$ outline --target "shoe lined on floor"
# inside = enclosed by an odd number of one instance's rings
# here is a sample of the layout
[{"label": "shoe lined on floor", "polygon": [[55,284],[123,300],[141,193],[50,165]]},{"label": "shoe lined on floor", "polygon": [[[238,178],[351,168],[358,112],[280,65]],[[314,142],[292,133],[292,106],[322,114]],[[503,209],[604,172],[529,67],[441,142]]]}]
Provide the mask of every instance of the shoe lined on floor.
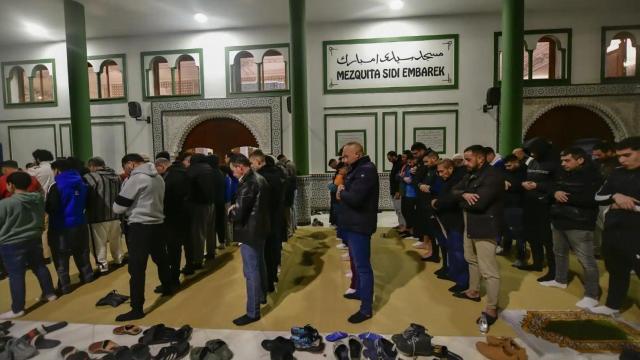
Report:
[{"label": "shoe lined on floor", "polygon": [[388,340],[384,338],[380,338],[373,341],[367,338],[364,342],[365,348],[363,354],[367,359],[380,360],[393,360],[397,359],[398,354],[393,343]]},{"label": "shoe lined on floor", "polygon": [[334,358],[337,360],[350,360],[349,349],[348,345],[344,342],[342,341],[338,341],[334,343],[333,350]]},{"label": "shoe lined on floor", "polygon": [[599,314],[611,316],[616,316],[620,314],[620,311],[615,309],[610,308],[605,305],[601,305],[603,306],[598,306],[586,309],[588,311],[595,314]]},{"label": "shoe lined on floor", "polygon": [[487,342],[476,342],[476,348],[482,355],[491,360],[527,360],[528,358],[526,350],[517,344],[512,338],[487,336]]},{"label": "shoe lined on floor", "polygon": [[396,334],[392,336],[392,340],[399,352],[406,356],[414,357],[421,356],[431,356],[433,352],[431,341],[432,337],[426,331],[425,327],[421,325],[412,323],[402,334]]},{"label": "shoe lined on floor", "polygon": [[546,287],[554,287],[558,288],[565,289],[567,288],[567,284],[560,283],[555,280],[549,280],[547,281],[539,281],[539,284]]},{"label": "shoe lined on floor", "polygon": [[291,330],[292,337],[291,338],[297,351],[302,351],[314,353],[321,353],[325,350],[325,345],[318,331],[310,325],[307,325],[303,327],[293,327]]},{"label": "shoe lined on floor", "polygon": [[287,339],[281,336],[279,336],[272,340],[264,340],[261,344],[263,348],[270,353],[271,360],[294,360],[293,354],[295,351],[295,347],[294,343],[291,339]]},{"label": "shoe lined on floor", "polygon": [[96,306],[105,306],[110,305],[108,306],[116,307],[129,300],[129,296],[119,294],[116,290],[112,290],[112,291],[102,298],[96,303]]},{"label": "shoe lined on floor", "polygon": [[349,335],[346,333],[341,331],[338,331],[331,333],[326,336],[325,339],[330,342],[334,342],[347,338]]},{"label": "shoe lined on floor", "polygon": [[598,306],[599,302],[597,299],[590,298],[585,296],[581,300],[576,303],[576,306],[583,309],[589,309]]},{"label": "shoe lined on floor", "polygon": [[349,351],[349,355],[351,360],[360,360],[364,346],[362,342],[358,337],[354,336],[349,336],[347,343],[348,343]]}]

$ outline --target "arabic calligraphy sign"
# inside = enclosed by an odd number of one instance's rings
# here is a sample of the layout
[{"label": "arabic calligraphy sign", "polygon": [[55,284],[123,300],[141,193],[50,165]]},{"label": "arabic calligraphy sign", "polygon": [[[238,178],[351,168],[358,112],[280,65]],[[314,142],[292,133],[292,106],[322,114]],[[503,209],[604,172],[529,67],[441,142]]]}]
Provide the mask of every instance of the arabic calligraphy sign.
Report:
[{"label": "arabic calligraphy sign", "polygon": [[457,89],[458,51],[458,35],[445,35],[391,38],[327,41],[323,42],[324,58],[324,93],[419,91],[446,89]]}]

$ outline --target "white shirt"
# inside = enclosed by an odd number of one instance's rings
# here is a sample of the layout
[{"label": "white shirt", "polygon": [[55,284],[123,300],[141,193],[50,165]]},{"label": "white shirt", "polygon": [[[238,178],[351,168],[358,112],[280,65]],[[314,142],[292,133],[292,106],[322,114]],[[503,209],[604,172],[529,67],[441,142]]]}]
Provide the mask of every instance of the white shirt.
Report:
[{"label": "white shirt", "polygon": [[29,169],[27,169],[27,173],[36,178],[40,184],[46,196],[50,188],[54,183],[54,174],[50,164],[48,161],[44,161]]}]

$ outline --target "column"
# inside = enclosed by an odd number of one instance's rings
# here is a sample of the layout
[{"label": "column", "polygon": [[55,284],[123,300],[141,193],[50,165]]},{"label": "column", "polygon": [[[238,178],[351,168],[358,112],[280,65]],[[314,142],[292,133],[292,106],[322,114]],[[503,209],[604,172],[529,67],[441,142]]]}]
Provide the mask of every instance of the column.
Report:
[{"label": "column", "polygon": [[289,0],[290,20],[291,54],[290,52],[291,71],[290,73],[292,118],[293,152],[293,159],[296,164],[299,175],[307,175],[309,171],[308,126],[307,84],[306,67],[306,39],[305,0]]},{"label": "column", "polygon": [[84,6],[77,2],[72,0],[64,0],[64,6],[67,60],[67,65],[69,81],[69,99],[71,122],[71,139],[73,155],[84,161],[92,157],[92,140],[90,106],[87,63]]},{"label": "column", "polygon": [[502,0],[502,46],[503,56],[501,92],[499,138],[498,148],[501,153],[508,154],[515,148],[520,146],[522,142],[522,133],[523,63],[524,29],[524,0]]}]

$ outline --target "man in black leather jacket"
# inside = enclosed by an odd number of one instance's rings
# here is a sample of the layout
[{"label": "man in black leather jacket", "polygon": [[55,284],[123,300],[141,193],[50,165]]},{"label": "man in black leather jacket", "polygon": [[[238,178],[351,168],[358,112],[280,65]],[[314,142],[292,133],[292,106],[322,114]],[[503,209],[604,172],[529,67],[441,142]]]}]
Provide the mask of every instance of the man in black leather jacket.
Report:
[{"label": "man in black leather jacket", "polygon": [[551,232],[549,213],[551,197],[551,186],[559,168],[558,156],[553,154],[552,145],[545,139],[537,138],[530,141],[526,146],[532,156],[527,165],[527,180],[522,183],[522,187],[525,188],[523,206],[523,234],[526,241],[530,244],[533,260],[532,264],[518,267],[523,270],[534,271],[542,271],[544,266],[545,252],[548,268],[548,273],[536,280],[539,281],[547,281],[555,279],[555,258],[553,252],[553,244]]},{"label": "man in black leather jacket", "polygon": [[270,231],[270,212],[268,200],[269,186],[265,178],[253,171],[249,159],[241,154],[235,154],[231,159],[231,166],[234,176],[240,180],[235,200],[229,208],[229,219],[234,223],[234,241],[241,243],[240,249],[243,263],[243,272],[246,280],[247,298],[246,314],[233,321],[235,325],[242,326],[260,320],[260,304],[265,298],[262,285],[266,274],[264,259],[264,250],[266,239]]},{"label": "man in black leather jacket", "polygon": [[584,298],[575,305],[587,309],[597,306],[600,293],[599,282],[599,273],[594,253],[594,235],[595,225],[598,209],[594,196],[602,182],[598,171],[584,150],[576,147],[564,150],[561,154],[561,164],[563,169],[552,186],[553,202],[550,210],[556,268],[555,279],[541,282],[543,286],[566,288],[568,283],[569,261],[569,253],[572,248],[584,270],[584,283],[585,289]]},{"label": "man in black leather jacket", "polygon": [[377,230],[377,218],[379,195],[379,179],[376,167],[364,153],[362,145],[356,142],[346,143],[343,149],[343,161],[351,166],[351,171],[346,175],[345,185],[339,185],[336,197],[341,204],[339,215],[340,225],[344,231],[343,234],[351,253],[357,275],[358,283],[356,294],[361,300],[361,305],[358,312],[349,317],[348,322],[353,323],[360,323],[372,317],[373,313],[373,302],[374,280],[373,272],[370,260],[371,254],[371,235]]},{"label": "man in black leather jacket", "polygon": [[485,311],[480,315],[486,319],[488,325],[493,324],[497,319],[497,313],[500,288],[500,274],[496,256],[496,240],[502,229],[504,193],[505,189],[503,172],[489,165],[486,159],[484,147],[480,145],[474,145],[465,149],[464,154],[465,164],[469,172],[453,189],[453,193],[457,197],[464,212],[466,227],[464,237],[464,253],[465,259],[469,265],[469,287],[466,291],[453,294],[455,297],[480,302],[480,279],[484,279],[486,285],[487,303]]}]

